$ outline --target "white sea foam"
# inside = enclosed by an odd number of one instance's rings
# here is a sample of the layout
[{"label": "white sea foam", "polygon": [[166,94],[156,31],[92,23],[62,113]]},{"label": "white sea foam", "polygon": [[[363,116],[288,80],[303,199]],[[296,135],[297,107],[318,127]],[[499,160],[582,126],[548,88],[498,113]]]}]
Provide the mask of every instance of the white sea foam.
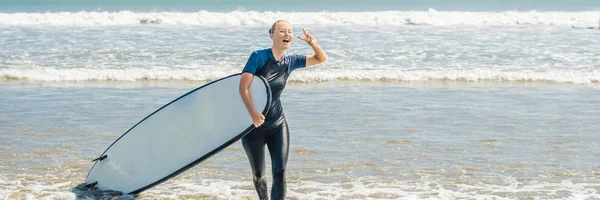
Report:
[{"label": "white sea foam", "polygon": [[[413,182],[398,181],[390,182],[382,182],[364,177],[363,179],[342,183],[323,183],[311,181],[288,181],[287,197],[299,199],[316,199],[320,198],[335,199],[452,199],[460,198],[494,199],[533,198],[589,199],[600,198],[600,194],[594,189],[600,186],[596,183],[574,183],[567,180],[560,182],[546,182],[518,183],[506,185],[480,184],[468,184],[460,183],[449,186],[433,181]],[[168,198],[172,199],[191,198],[244,199],[248,198],[257,199],[256,194],[250,181],[232,181],[212,179],[191,180],[183,179],[176,179],[156,186],[140,194],[139,198],[156,199]],[[4,199],[21,198],[35,199],[40,198],[57,199],[90,199],[97,197],[123,199],[131,199],[127,195],[117,196],[113,193],[99,194],[98,192],[86,191],[77,189],[73,190],[70,182],[58,183],[46,183],[22,180],[10,181],[0,177],[0,198]]]},{"label": "white sea foam", "polygon": [[[406,70],[383,69],[379,70],[341,69],[307,69],[295,71],[288,80],[305,83],[346,80],[353,81],[424,81],[439,80],[462,81],[504,81],[547,82],[584,84],[595,84],[600,83],[600,71],[557,69],[542,71],[520,70],[510,71],[490,69],[440,69]],[[213,70],[172,69],[155,69],[139,68],[117,69],[61,69],[46,68],[42,69],[19,70],[15,69],[0,69],[0,81],[20,80],[42,82],[79,81],[144,81],[148,80],[171,81],[206,81],[215,80],[234,73],[239,73],[239,69],[234,69],[217,71]]]},{"label": "white sea foam", "polygon": [[175,25],[218,26],[239,26],[268,25],[277,19],[286,18],[294,24],[319,25],[364,26],[379,26],[383,25],[400,26],[412,25],[451,26],[457,25],[478,26],[560,26],[580,25],[587,26],[597,24],[597,12],[538,12],[534,11],[526,12],[511,11],[495,12],[480,12],[438,11],[431,9],[427,11],[391,11],[369,12],[263,12],[249,11],[215,12],[202,11],[189,13],[181,12],[132,12],[127,10],[116,12],[65,12],[31,13],[0,13],[0,25],[26,26],[37,25],[82,26],[115,25],[158,24]]}]

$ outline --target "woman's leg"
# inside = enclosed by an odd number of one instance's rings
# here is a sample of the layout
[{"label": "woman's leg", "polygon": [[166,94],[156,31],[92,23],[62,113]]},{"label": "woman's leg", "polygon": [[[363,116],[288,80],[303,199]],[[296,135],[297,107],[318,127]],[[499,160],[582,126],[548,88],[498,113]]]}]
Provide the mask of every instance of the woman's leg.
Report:
[{"label": "woman's leg", "polygon": [[265,153],[265,146],[264,133],[260,132],[260,129],[255,129],[250,133],[242,138],[242,143],[250,163],[252,171],[253,182],[258,195],[261,200],[268,200],[267,183],[264,175],[265,167],[264,155]]},{"label": "woman's leg", "polygon": [[271,198],[274,200],[281,200],[285,198],[286,188],[286,181],[285,172],[288,158],[289,144],[289,132],[287,122],[284,122],[278,130],[272,133],[272,135],[267,139],[267,144],[271,157],[272,168],[273,180],[271,192]]}]

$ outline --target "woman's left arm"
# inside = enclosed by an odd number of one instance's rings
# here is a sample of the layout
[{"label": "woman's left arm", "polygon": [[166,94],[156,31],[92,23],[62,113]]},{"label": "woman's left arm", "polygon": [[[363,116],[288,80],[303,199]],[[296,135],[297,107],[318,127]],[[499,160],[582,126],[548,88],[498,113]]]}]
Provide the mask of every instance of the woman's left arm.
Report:
[{"label": "woman's left arm", "polygon": [[324,51],[319,45],[316,39],[303,28],[303,33],[304,31],[305,38],[298,36],[299,39],[304,41],[308,43],[313,49],[315,53],[312,55],[307,55],[306,58],[306,67],[310,66],[323,63],[327,60],[327,57]]}]

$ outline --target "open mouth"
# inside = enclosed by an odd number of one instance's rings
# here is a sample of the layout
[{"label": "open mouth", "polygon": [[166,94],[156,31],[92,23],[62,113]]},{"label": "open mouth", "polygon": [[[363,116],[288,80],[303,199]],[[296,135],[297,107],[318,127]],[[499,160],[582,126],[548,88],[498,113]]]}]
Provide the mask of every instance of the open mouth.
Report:
[{"label": "open mouth", "polygon": [[288,39],[284,39],[283,42],[285,43],[289,43],[291,41]]}]

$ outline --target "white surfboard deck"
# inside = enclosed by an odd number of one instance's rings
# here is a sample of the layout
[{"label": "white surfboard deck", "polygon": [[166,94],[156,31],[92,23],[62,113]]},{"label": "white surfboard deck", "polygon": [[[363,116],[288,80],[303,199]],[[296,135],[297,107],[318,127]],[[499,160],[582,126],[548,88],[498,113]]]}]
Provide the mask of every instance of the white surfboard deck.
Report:
[{"label": "white surfboard deck", "polygon": [[[239,82],[242,74],[234,74],[199,87],[165,105],[132,127],[107,148],[98,158],[107,157],[101,160],[97,160],[87,176],[85,183],[89,186],[94,186],[101,190],[112,190],[130,194],[136,194],[141,192],[169,179],[199,163],[235,142],[253,129],[252,120],[239,94]],[[255,76],[250,89],[252,99],[256,109],[266,114],[271,100],[271,93],[267,82],[264,78]]]}]

